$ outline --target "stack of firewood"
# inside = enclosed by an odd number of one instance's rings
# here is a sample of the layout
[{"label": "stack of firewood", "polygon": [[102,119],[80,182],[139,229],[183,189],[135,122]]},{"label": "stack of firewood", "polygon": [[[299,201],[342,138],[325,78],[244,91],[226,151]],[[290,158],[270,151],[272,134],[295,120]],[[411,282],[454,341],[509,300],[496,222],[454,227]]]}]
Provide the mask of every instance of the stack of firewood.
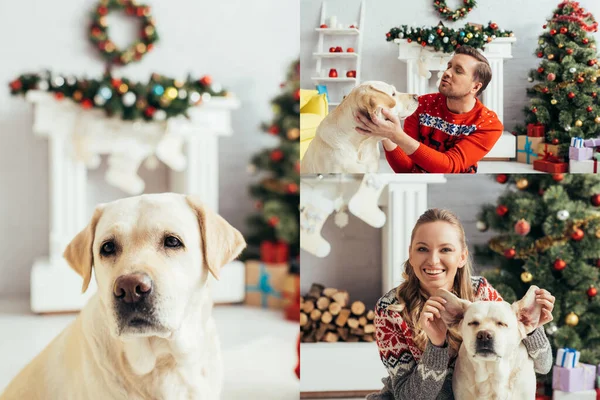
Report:
[{"label": "stack of firewood", "polygon": [[314,283],[306,295],[301,297],[300,303],[301,311],[300,315],[301,337],[302,342],[335,342],[339,341],[350,342],[357,342],[361,341],[370,342],[374,341],[375,326],[374,321],[375,314],[373,310],[366,310],[365,304],[360,301],[350,302],[350,297],[347,291],[339,290],[332,288],[326,288],[322,285]]}]

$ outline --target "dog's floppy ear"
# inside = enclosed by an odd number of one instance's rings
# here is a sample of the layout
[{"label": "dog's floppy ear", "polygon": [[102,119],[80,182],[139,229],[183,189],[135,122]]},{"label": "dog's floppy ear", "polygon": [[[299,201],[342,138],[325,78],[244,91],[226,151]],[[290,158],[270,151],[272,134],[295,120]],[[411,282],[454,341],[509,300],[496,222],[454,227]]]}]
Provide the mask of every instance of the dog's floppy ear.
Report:
[{"label": "dog's floppy ear", "polygon": [[195,196],[186,196],[186,200],[189,205],[197,215],[201,238],[201,243],[204,261],[209,270],[217,280],[219,277],[219,271],[221,267],[235,259],[241,252],[246,247],[246,243],[241,233],[220,216],[208,208]]},{"label": "dog's floppy ear", "polygon": [[383,91],[379,88],[372,84],[365,87],[360,97],[359,104],[359,108],[368,115],[371,116],[380,112],[381,108],[391,108],[395,107],[396,103],[393,97]]},{"label": "dog's floppy ear", "polygon": [[536,328],[541,316],[542,306],[536,303],[535,292],[539,288],[532,284],[523,298],[513,303],[511,306],[517,317],[519,331],[523,339]]},{"label": "dog's floppy ear", "polygon": [[93,243],[95,235],[96,226],[103,212],[103,206],[99,205],[95,210],[91,220],[85,229],[79,232],[66,248],[63,255],[72,269],[73,269],[83,278],[82,293],[86,291],[90,283],[93,263]]},{"label": "dog's floppy ear", "polygon": [[470,301],[458,298],[457,296],[450,292],[444,289],[438,289],[434,295],[441,297],[448,302],[444,306],[445,310],[440,313],[443,321],[450,328],[454,327],[460,323],[463,319],[467,308],[471,303]]}]

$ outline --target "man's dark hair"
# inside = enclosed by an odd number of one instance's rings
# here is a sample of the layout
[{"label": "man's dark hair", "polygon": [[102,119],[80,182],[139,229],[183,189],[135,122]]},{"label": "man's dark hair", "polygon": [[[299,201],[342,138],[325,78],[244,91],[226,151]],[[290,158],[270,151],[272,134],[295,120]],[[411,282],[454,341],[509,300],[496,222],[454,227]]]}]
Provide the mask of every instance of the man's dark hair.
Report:
[{"label": "man's dark hair", "polygon": [[477,97],[485,90],[491,80],[492,76],[491,68],[488,61],[484,55],[476,49],[470,46],[466,45],[460,47],[455,50],[455,54],[462,54],[470,56],[474,58],[479,61],[476,66],[473,75],[474,80],[483,84],[476,94]]}]

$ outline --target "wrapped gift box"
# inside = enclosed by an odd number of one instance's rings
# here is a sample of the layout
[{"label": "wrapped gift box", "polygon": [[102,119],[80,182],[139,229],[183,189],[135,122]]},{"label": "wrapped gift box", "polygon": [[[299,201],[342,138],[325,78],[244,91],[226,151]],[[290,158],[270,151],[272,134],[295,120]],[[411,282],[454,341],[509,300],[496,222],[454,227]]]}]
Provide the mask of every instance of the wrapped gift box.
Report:
[{"label": "wrapped gift box", "polygon": [[565,368],[574,368],[579,363],[580,353],[574,349],[570,348],[558,348],[557,353],[555,361],[555,365]]},{"label": "wrapped gift box", "polygon": [[553,372],[552,385],[553,389],[565,392],[576,392],[590,390],[594,391],[596,380],[596,366],[580,363],[573,368],[568,368],[557,366],[553,366]]},{"label": "wrapped gift box", "polygon": [[289,265],[287,263],[269,264],[259,261],[251,261],[246,261],[246,295],[244,303],[253,306],[258,306],[264,308],[282,308],[284,305],[284,298],[282,294],[285,281],[288,274]]},{"label": "wrapped gift box", "polygon": [[529,164],[533,163],[533,161],[538,159],[538,155],[536,150],[538,145],[542,143],[544,139],[543,137],[532,137],[521,135],[517,137],[517,161],[523,163]]},{"label": "wrapped gift box", "polygon": [[539,137],[543,138],[545,135],[545,128],[543,124],[528,124],[527,127],[527,136],[532,137]]},{"label": "wrapped gift box", "polygon": [[543,158],[545,155],[550,153],[555,156],[558,156],[560,151],[559,149],[559,145],[555,145],[546,143],[539,143],[536,150],[540,158]]},{"label": "wrapped gift box", "polygon": [[596,400],[596,390],[589,390],[574,392],[566,392],[558,390],[553,390],[553,400]]},{"label": "wrapped gift box", "polygon": [[598,161],[595,159],[590,160],[584,160],[580,161],[574,160],[569,160],[569,172],[572,173],[594,173],[594,174],[598,173],[598,164],[597,166]]},{"label": "wrapped gift box", "polygon": [[600,138],[597,138],[593,139],[588,139],[584,140],[584,146],[589,147],[596,147],[600,146]]},{"label": "wrapped gift box", "polygon": [[288,262],[289,258],[289,244],[283,241],[263,241],[260,245],[260,251],[261,261],[268,263],[284,263]]},{"label": "wrapped gift box", "polygon": [[593,148],[585,147],[570,147],[569,150],[569,159],[572,160],[582,161],[585,160],[591,160],[593,156]]},{"label": "wrapped gift box", "polygon": [[535,170],[550,173],[563,173],[567,172],[569,168],[569,164],[564,162],[554,162],[543,160],[538,160],[533,161],[533,167]]}]

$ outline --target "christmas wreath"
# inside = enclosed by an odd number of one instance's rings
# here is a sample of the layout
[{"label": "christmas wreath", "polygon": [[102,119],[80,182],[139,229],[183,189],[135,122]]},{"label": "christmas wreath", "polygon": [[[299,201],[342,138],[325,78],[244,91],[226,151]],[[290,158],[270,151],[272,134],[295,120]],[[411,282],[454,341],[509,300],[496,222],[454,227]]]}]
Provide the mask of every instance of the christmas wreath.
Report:
[{"label": "christmas wreath", "polygon": [[476,0],[464,0],[464,7],[453,10],[448,7],[445,0],[435,0],[433,5],[436,11],[441,16],[447,20],[456,21],[465,17],[476,5]]},{"label": "christmas wreath", "polygon": [[[150,7],[146,5],[141,5],[129,0],[102,0],[92,13],[92,19],[89,32],[89,38],[94,45],[98,48],[104,58],[111,64],[118,64],[125,65],[133,61],[137,61],[141,59],[143,55],[152,50],[154,44],[158,39],[153,17],[150,14]],[[124,11],[128,15],[141,18],[141,28],[140,37],[130,46],[124,50],[120,50],[110,38],[106,16],[108,12],[113,10],[118,11]]]},{"label": "christmas wreath", "polygon": [[212,82],[212,78],[208,75],[198,79],[176,80],[154,73],[147,84],[132,81],[126,78],[115,78],[108,73],[104,75],[102,79],[78,79],[72,76],[53,75],[49,71],[37,74],[25,74],[12,81],[10,85],[12,95],[26,94],[30,89],[51,92],[58,101],[68,98],[79,104],[84,109],[98,108],[103,109],[108,116],[118,116],[124,120],[133,120],[160,121],[172,117],[183,115],[187,116],[187,109],[208,101],[214,96],[227,96],[227,92],[221,89],[220,85]]},{"label": "christmas wreath", "polygon": [[491,22],[484,29],[481,25],[467,24],[463,28],[456,30],[440,25],[429,28],[425,28],[409,27],[405,25],[401,27],[395,27],[386,33],[386,41],[392,41],[395,39],[405,39],[410,43],[414,41],[424,47],[428,46],[432,47],[437,51],[442,51],[445,53],[450,53],[454,52],[456,48],[462,45],[467,45],[479,49],[483,49],[485,45],[498,37],[510,37],[514,36],[513,32],[508,30],[500,29],[496,23]]}]

